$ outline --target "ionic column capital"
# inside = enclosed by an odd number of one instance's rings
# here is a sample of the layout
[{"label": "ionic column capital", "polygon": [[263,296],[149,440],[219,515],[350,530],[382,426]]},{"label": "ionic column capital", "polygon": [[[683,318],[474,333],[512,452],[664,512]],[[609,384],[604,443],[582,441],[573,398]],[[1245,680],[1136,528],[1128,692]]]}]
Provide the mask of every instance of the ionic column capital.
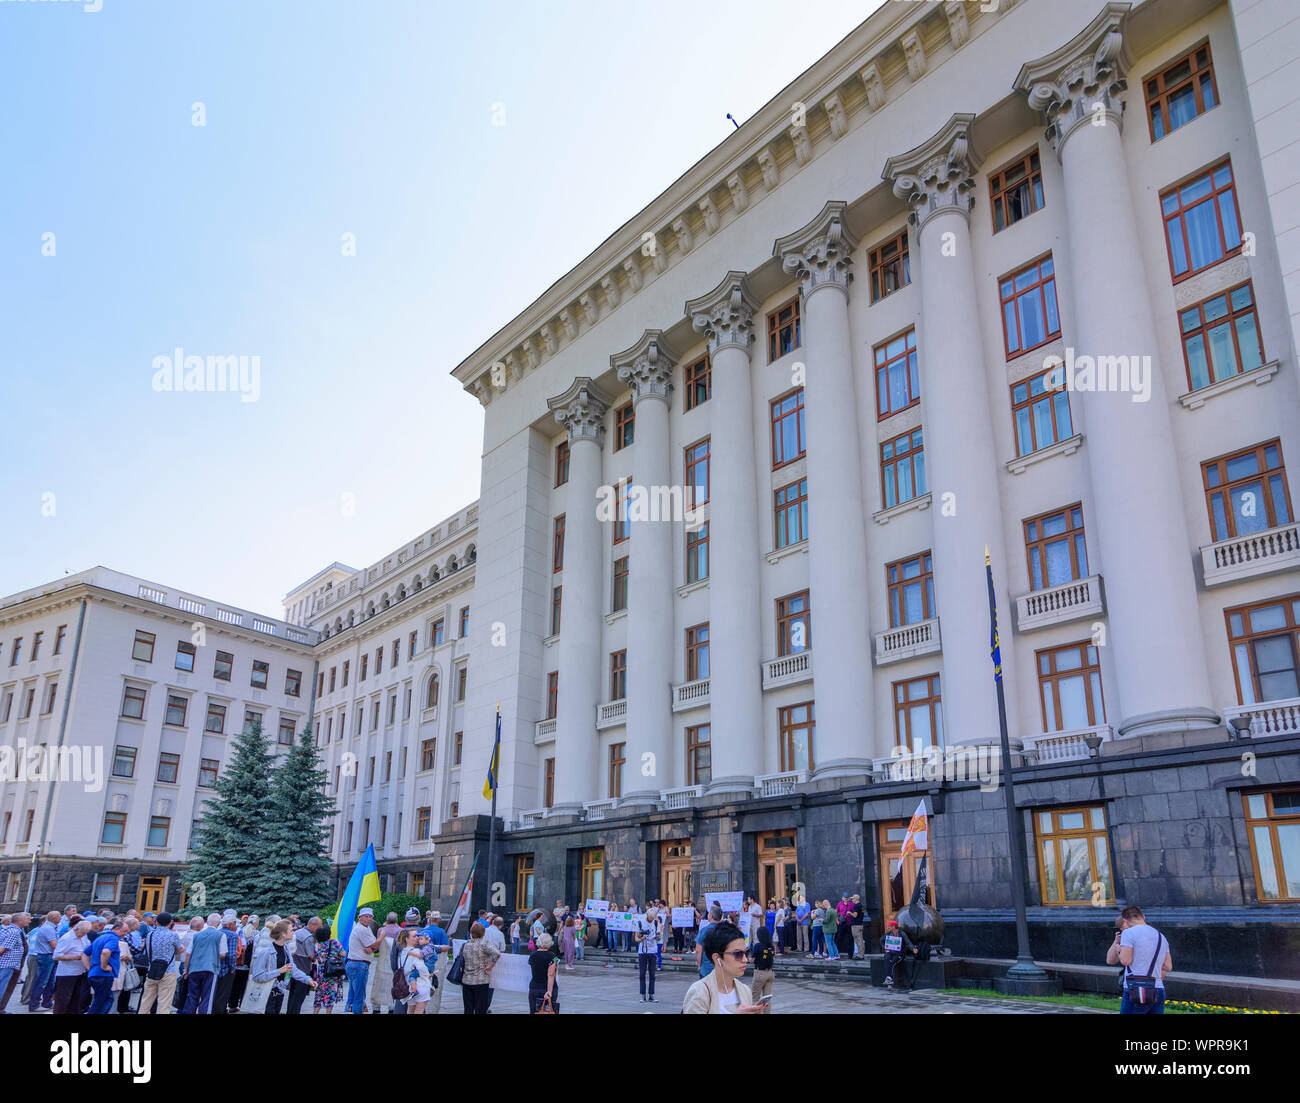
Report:
[{"label": "ionic column capital", "polygon": [[1050,54],[1023,65],[1014,82],[1013,89],[1026,93],[1030,107],[1041,114],[1047,124],[1046,136],[1059,156],[1067,138],[1080,126],[1091,123],[1102,125],[1109,120],[1119,127],[1122,121],[1120,95],[1127,87],[1126,76],[1132,61],[1127,42],[1126,29],[1129,7],[1127,3],[1112,3],[1107,5],[1089,25],[1062,47]]},{"label": "ionic column capital", "polygon": [[974,176],[983,158],[972,145],[971,134],[975,118],[974,114],[961,113],[953,115],[939,131],[924,143],[905,153],[888,159],[881,177],[891,183],[895,195],[906,202],[910,211],[909,222],[919,229],[937,214],[955,212],[968,219],[973,202]]},{"label": "ionic column capital", "polygon": [[591,440],[599,448],[602,444],[605,430],[604,417],[610,405],[609,399],[598,389],[589,377],[578,377],[564,393],[548,400],[548,406],[553,412],[556,419],[568,432],[568,439],[571,444],[580,440]]},{"label": "ionic column capital", "polygon": [[667,344],[662,330],[647,330],[636,344],[623,352],[610,356],[610,363],[620,380],[628,384],[633,393],[635,403],[646,397],[655,397],[667,402],[673,387],[671,380],[672,372],[677,362],[677,356]]},{"label": "ionic column capital", "polygon": [[685,312],[695,331],[703,334],[708,338],[710,354],[715,354],[722,348],[731,346],[738,347],[747,354],[753,339],[753,318],[760,305],[749,289],[746,273],[734,270],[727,273],[720,284],[711,291],[685,303]]},{"label": "ionic column capital", "polygon": [[847,227],[847,204],[842,201],[829,201],[814,219],[797,231],[776,240],[772,255],[781,258],[784,271],[797,275],[801,283],[804,299],[823,287],[836,287],[847,297],[849,284],[852,280],[852,252],[858,243]]}]

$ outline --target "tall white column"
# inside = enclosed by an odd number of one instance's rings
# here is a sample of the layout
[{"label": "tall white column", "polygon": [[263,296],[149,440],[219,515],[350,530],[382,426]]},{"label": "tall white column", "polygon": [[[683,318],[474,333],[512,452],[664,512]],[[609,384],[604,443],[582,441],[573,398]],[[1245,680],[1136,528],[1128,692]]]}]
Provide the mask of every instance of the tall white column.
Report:
[{"label": "tall white column", "polygon": [[810,597],[814,659],[815,719],[813,750],[815,773],[818,778],[870,773],[873,747],[873,720],[867,556],[855,380],[848,317],[848,299],[853,250],[857,244],[846,227],[846,203],[830,201],[808,225],[778,240],[773,248],[787,272],[795,272],[802,286],[802,329],[806,374],[804,402],[807,437]]},{"label": "tall white column", "polygon": [[562,814],[580,814],[583,801],[598,799],[598,755],[595,722],[601,687],[601,607],[602,579],[601,528],[597,516],[597,492],[602,480],[601,453],[608,400],[587,377],[580,377],[561,395],[548,400],[558,422],[567,429],[570,447],[569,476],[565,496],[565,540],[560,633],[553,811]]},{"label": "tall white column", "polygon": [[745,272],[733,271],[711,292],[685,304],[694,329],[708,337],[712,380],[710,415],[709,589],[710,593],[710,726],[712,776],[708,792],[752,795],[754,775],[763,772],[759,544],[752,384],[749,353],[753,319],[758,304],[747,287]]},{"label": "tall white column", "polygon": [[673,787],[671,688],[673,676],[673,536],[677,517],[661,515],[661,506],[673,500],[667,493],[671,476],[669,452],[669,405],[676,357],[668,347],[660,330],[648,330],[635,346],[610,358],[612,367],[633,392],[635,415],[635,480],[628,499],[631,546],[629,569],[628,696],[624,790],[624,804],[658,802],[661,789]]},{"label": "tall white column", "polygon": [[1075,359],[1122,357],[1132,368],[1149,356],[1150,399],[1142,402],[1133,390],[1090,388],[1070,395],[1083,411],[1094,497],[1093,506],[1119,695],[1108,700],[1108,715],[1120,736],[1217,725],[1218,715],[1206,705],[1209,684],[1191,560],[1193,554],[1177,468],[1177,458],[1121,138],[1121,97],[1130,60],[1125,39],[1127,5],[1111,4],[1064,48],[1023,66],[1014,85],[1048,121],[1047,137],[1062,161],[1071,262],[1067,293],[1073,295],[1076,324],[1072,342]]},{"label": "tall white column", "polygon": [[[921,311],[918,346],[927,484],[939,508],[932,509],[934,578],[943,656],[941,684],[946,742],[950,745],[998,740],[998,712],[989,643],[985,547],[991,556],[1002,636],[1009,637],[1012,612],[1006,583],[1007,556],[998,483],[999,469],[990,404],[989,374],[984,361],[969,222],[973,177],[980,159],[969,144],[973,115],[954,115],[935,136],[911,151],[887,161],[883,176],[911,209],[912,256],[920,287]],[[1017,736],[1015,671],[1004,650],[1003,677],[1010,735]]]}]

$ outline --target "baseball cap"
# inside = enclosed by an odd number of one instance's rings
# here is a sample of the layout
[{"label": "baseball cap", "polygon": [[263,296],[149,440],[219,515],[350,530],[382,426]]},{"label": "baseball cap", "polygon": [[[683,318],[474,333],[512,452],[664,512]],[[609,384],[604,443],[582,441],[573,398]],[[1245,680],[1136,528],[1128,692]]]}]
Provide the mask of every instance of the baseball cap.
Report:
[{"label": "baseball cap", "polygon": [[440,911],[434,910],[429,913],[429,918],[433,920],[437,920],[442,918]]},{"label": "baseball cap", "polygon": [[886,927],[897,927],[898,925],[897,921],[892,919],[886,922]]}]

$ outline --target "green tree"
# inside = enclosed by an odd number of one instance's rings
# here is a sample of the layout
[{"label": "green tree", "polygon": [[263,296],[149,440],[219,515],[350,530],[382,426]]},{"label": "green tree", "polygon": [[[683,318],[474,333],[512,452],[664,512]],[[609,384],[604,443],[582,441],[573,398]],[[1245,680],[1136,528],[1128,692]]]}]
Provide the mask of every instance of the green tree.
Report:
[{"label": "green tree", "polygon": [[271,880],[264,888],[270,902],[262,905],[263,909],[272,907],[281,914],[311,915],[328,902],[330,893],[330,864],[325,845],[331,819],[337,810],[333,800],[325,794],[327,775],[321,767],[311,728],[309,724],[275,771],[272,782],[266,827],[262,841],[263,867]]}]

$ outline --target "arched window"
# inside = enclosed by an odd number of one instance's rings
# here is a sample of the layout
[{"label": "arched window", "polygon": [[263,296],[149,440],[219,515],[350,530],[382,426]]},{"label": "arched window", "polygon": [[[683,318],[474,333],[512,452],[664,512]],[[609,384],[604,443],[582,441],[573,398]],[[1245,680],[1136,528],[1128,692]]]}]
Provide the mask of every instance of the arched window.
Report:
[{"label": "arched window", "polygon": [[430,709],[436,707],[438,703],[439,689],[439,677],[435,672],[429,680],[426,693],[426,699],[425,708]]}]

